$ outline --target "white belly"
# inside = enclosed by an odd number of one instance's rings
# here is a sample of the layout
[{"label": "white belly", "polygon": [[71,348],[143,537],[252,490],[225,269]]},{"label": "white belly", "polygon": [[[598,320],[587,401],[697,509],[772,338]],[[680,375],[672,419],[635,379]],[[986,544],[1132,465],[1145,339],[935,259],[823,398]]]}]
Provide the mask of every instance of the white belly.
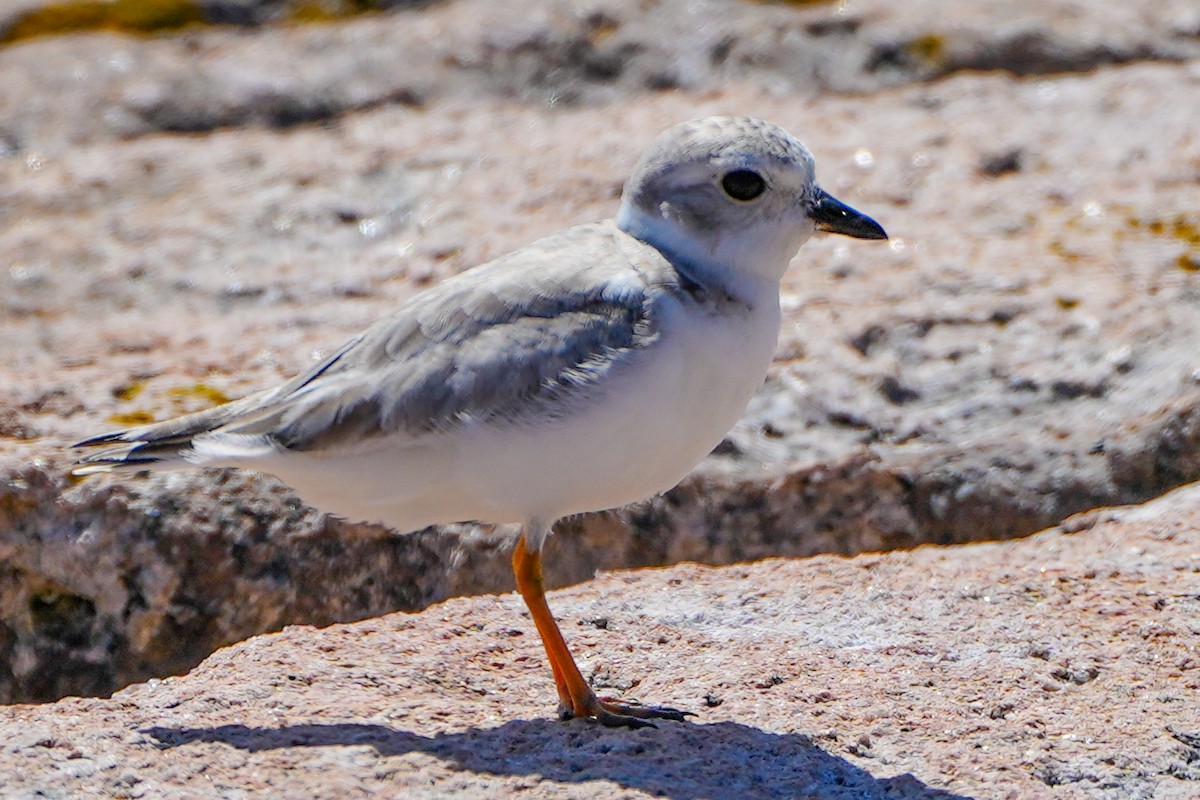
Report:
[{"label": "white belly", "polygon": [[764,379],[778,336],[779,314],[777,296],[762,301],[754,313],[715,317],[677,307],[663,326],[661,338],[643,353],[644,360],[603,386],[604,395],[597,402],[581,403],[582,411],[551,421],[506,426],[466,425],[447,433],[418,440],[392,436],[346,454],[283,453],[246,466],[275,474],[293,486],[308,503],[351,519],[379,522],[402,531],[448,522],[471,520],[500,523],[552,520],[570,514],[613,508],[647,498],[674,486],[723,439]]}]

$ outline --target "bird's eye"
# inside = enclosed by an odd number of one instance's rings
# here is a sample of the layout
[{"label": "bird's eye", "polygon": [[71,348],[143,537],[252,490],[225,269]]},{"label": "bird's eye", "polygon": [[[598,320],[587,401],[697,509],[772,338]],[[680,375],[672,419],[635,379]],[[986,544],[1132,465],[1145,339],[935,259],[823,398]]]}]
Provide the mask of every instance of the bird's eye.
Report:
[{"label": "bird's eye", "polygon": [[722,188],[732,198],[741,201],[750,201],[760,196],[766,189],[766,184],[763,178],[756,172],[749,170],[735,170],[726,174],[721,181]]}]

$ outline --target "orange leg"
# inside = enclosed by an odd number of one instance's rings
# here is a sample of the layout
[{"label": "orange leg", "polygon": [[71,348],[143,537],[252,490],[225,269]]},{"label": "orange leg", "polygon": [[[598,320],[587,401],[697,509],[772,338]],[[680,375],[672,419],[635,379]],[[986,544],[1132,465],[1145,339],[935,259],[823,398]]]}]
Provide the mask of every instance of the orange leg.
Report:
[{"label": "orange leg", "polygon": [[579,717],[595,719],[604,725],[612,727],[654,727],[646,720],[652,718],[683,720],[688,713],[669,708],[620,703],[598,698],[581,674],[546,601],[542,576],[540,550],[529,551],[523,534],[518,541],[513,556],[513,564],[518,590],[525,601],[542,640],[554,675],[560,702],[560,716],[564,719]]}]

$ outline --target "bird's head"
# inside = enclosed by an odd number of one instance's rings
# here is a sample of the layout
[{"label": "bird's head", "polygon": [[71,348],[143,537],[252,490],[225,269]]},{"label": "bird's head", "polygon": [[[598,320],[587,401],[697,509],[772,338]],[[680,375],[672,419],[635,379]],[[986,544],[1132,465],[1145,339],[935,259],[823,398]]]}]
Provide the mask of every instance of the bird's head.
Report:
[{"label": "bird's head", "polygon": [[778,281],[801,245],[816,229],[866,239],[886,239],[886,233],[878,223],[833,198],[816,184],[814,159],[804,145],[776,125],[748,117],[710,117],[678,125],[658,137],[645,152],[625,186],[617,223],[625,231],[670,256],[698,264]]}]

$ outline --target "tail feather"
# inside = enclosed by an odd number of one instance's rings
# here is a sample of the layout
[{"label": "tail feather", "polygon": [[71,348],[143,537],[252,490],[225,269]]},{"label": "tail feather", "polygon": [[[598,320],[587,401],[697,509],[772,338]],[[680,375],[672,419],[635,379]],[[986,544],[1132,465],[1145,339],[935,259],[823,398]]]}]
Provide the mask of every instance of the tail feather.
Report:
[{"label": "tail feather", "polygon": [[73,444],[72,448],[83,448],[115,443],[125,441],[124,437],[130,429],[119,431],[109,432],[91,437]]},{"label": "tail feather", "polygon": [[[119,446],[107,448],[81,457],[77,463],[81,465],[72,470],[72,474],[80,476],[122,469],[145,469],[158,464],[186,461],[186,454],[192,450],[192,437],[176,437],[170,440],[148,441],[135,440]],[[116,432],[100,437],[96,437],[74,445],[80,447],[121,442],[123,432]]]},{"label": "tail feather", "polygon": [[97,435],[76,443],[75,448],[112,446],[81,458],[72,474],[84,475],[121,469],[144,469],[158,465],[189,463],[227,463],[260,456],[281,446],[276,434],[292,407],[288,403],[312,391],[326,375],[332,376],[337,365],[364,340],[361,334],[306,372],[276,388],[263,391],[223,405],[177,418]]},{"label": "tail feather", "polygon": [[256,394],[231,403],[169,420],[101,434],[82,440],[72,446],[76,448],[87,448],[107,445],[111,446],[80,458],[72,474],[80,476],[123,469],[144,469],[189,461],[189,455],[194,453],[193,443],[196,438],[213,432],[230,422],[260,398]]},{"label": "tail feather", "polygon": [[71,475],[80,476],[110,472],[115,470],[144,469],[180,459],[167,459],[160,455],[145,455],[140,453],[137,444],[122,448],[114,448],[83,457],[77,463],[81,465],[72,469]]}]

